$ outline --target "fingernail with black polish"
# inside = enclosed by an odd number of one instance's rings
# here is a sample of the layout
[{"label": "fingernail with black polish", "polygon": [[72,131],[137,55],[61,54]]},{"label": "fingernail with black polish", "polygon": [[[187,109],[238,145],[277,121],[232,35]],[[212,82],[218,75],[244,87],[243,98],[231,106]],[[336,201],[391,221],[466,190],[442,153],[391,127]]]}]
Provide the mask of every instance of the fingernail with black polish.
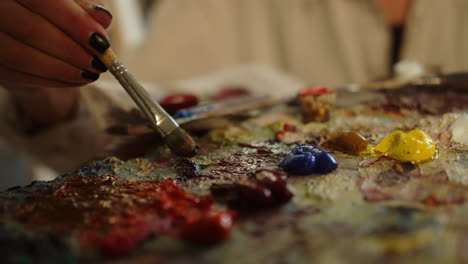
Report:
[{"label": "fingernail with black polish", "polygon": [[100,34],[98,33],[94,33],[90,36],[89,41],[90,45],[96,50],[101,53],[104,53],[110,46],[110,44],[108,40]]},{"label": "fingernail with black polish", "polygon": [[92,60],[92,67],[97,70],[101,72],[106,72],[107,70],[107,68],[95,55]]},{"label": "fingernail with black polish", "polygon": [[82,71],[81,75],[82,77],[83,78],[87,80],[95,81],[99,79],[100,75],[100,74],[87,71]]},{"label": "fingernail with black polish", "polygon": [[112,13],[107,9],[105,7],[98,5],[93,5],[90,7],[96,10],[105,12],[112,20],[113,16]]}]

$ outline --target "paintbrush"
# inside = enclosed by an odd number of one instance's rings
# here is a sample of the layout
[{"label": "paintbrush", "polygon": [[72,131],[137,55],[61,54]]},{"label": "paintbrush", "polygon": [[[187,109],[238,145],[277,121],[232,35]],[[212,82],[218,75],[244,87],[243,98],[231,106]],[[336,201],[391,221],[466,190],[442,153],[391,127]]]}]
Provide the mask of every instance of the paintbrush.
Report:
[{"label": "paintbrush", "polygon": [[180,156],[191,157],[195,155],[198,151],[198,146],[191,136],[183,129],[179,127],[178,123],[155,101],[150,96],[147,92],[132,75],[121,61],[117,57],[110,47],[100,53],[95,53],[98,57],[119,82],[150,122],[152,128],[165,142],[172,152]]},{"label": "paintbrush", "polygon": [[176,112],[173,116],[177,121],[181,125],[189,122],[207,118],[224,116],[231,115],[246,111],[255,109],[259,109],[263,107],[270,106],[276,103],[281,103],[277,100],[273,100],[270,95],[260,95],[256,96],[244,96],[239,98],[235,98],[218,103],[206,105],[199,106],[180,110]]}]

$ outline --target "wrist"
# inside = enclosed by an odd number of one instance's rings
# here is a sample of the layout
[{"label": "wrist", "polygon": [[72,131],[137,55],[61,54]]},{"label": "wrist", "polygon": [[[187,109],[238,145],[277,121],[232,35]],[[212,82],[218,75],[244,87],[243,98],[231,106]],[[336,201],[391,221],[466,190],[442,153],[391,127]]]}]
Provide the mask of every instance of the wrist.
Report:
[{"label": "wrist", "polygon": [[26,129],[30,131],[36,131],[42,128],[51,126],[68,120],[74,117],[77,111],[79,98],[79,89],[77,88],[24,88],[8,89],[13,103],[17,110],[18,117],[26,124],[27,124]]}]

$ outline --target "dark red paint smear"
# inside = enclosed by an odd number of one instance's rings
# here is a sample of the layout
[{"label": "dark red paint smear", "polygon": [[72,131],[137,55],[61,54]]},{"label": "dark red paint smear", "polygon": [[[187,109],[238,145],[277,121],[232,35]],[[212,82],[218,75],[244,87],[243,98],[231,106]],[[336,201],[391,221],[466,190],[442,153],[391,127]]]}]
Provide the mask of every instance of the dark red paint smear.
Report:
[{"label": "dark red paint smear", "polygon": [[235,215],[233,211],[219,209],[214,206],[211,196],[198,197],[189,194],[179,187],[177,181],[170,179],[159,182],[122,182],[117,180],[112,176],[102,176],[100,177],[74,177],[51,192],[42,193],[23,206],[16,210],[15,218],[24,223],[29,228],[37,230],[45,230],[58,234],[71,234],[77,232],[80,236],[80,243],[85,247],[98,248],[106,255],[124,255],[130,253],[138,247],[141,242],[155,235],[166,235],[178,237],[194,243],[215,243],[228,239]]},{"label": "dark red paint smear", "polygon": [[171,95],[164,98],[160,100],[160,104],[170,115],[174,114],[179,110],[191,107],[198,105],[199,101],[197,97],[195,95],[191,94],[174,94],[176,95]]},{"label": "dark red paint smear", "polygon": [[143,189],[136,196],[152,201],[145,206],[132,209],[133,210],[114,214],[115,222],[109,233],[101,234],[93,232],[84,232],[82,242],[98,246],[105,253],[112,255],[120,255],[129,253],[138,247],[140,242],[155,234],[162,234],[180,237],[186,240],[197,243],[214,243],[226,240],[229,236],[233,221],[234,212],[218,210],[213,207],[213,202],[210,196],[202,197],[197,197],[189,194],[177,187],[178,183],[170,179],[157,184],[151,183],[137,183],[138,189]]},{"label": "dark red paint smear", "polygon": [[260,169],[252,176],[241,182],[226,184],[215,184],[211,186],[211,191],[214,197],[226,203],[229,207],[243,212],[248,211],[256,211],[261,209],[274,207],[286,203],[292,199],[294,190],[287,184],[286,179],[288,176],[284,170],[274,168],[276,169]]}]

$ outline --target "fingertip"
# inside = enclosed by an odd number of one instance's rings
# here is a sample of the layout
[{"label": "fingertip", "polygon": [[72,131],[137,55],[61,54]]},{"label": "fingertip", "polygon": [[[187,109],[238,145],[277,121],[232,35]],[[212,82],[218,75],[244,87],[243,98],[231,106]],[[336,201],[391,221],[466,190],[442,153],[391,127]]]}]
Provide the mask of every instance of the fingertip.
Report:
[{"label": "fingertip", "polygon": [[113,17],[111,11],[100,5],[91,5],[88,10],[90,14],[102,27],[106,29],[111,25]]},{"label": "fingertip", "polygon": [[100,75],[100,74],[83,70],[81,73],[81,77],[87,81],[89,81],[93,82],[99,79]]},{"label": "fingertip", "polygon": [[113,17],[113,16],[112,12],[108,9],[104,7],[101,5],[92,5],[91,8],[97,11],[100,11],[102,15],[103,14],[104,14],[108,21],[112,21]]},{"label": "fingertip", "polygon": [[98,70],[97,71],[102,73],[107,71],[108,70],[106,66],[101,62],[97,56],[93,56],[91,64],[94,70]]},{"label": "fingertip", "polygon": [[95,32],[91,34],[89,38],[89,43],[94,50],[102,54],[103,53],[111,46],[110,42],[107,38],[102,35],[98,33]]}]

